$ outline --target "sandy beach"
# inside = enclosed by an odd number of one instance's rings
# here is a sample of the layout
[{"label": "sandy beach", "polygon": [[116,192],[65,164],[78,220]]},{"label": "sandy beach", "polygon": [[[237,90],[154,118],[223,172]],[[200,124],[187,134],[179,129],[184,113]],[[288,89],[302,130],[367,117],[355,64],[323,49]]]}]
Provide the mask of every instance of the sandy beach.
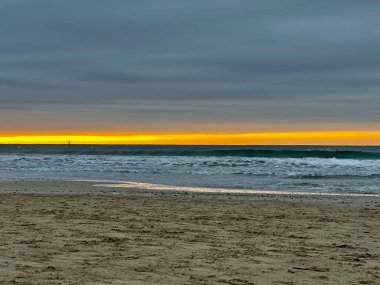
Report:
[{"label": "sandy beach", "polygon": [[343,197],[250,195],[211,195],[196,193],[157,192],[93,187],[91,182],[8,182],[0,182],[0,284],[380,284],[380,197]]}]

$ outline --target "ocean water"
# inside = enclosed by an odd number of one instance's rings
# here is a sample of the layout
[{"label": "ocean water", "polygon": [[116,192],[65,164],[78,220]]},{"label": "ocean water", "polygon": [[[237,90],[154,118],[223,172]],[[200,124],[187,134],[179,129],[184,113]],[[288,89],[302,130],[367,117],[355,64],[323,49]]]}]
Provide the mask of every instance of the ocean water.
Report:
[{"label": "ocean water", "polygon": [[4,180],[15,179],[19,180],[23,179],[44,180],[48,179],[114,181],[130,183],[139,183],[140,186],[148,188],[155,184],[171,187],[187,187],[226,188],[234,190],[251,189],[274,191],[341,193],[353,193],[380,194],[380,147],[306,146],[111,146],[77,145],[0,145],[0,179]]}]

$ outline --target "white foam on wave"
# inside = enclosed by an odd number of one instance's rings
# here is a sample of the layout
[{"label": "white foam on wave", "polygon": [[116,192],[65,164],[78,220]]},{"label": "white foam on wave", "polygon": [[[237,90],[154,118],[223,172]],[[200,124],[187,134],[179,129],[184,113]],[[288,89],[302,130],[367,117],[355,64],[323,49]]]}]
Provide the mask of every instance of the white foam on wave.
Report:
[{"label": "white foam on wave", "polygon": [[[91,179],[95,178],[118,181],[139,181],[154,182],[171,185],[202,185],[206,188],[191,187],[185,191],[216,191],[212,189],[236,192],[240,188],[251,193],[258,190],[245,190],[255,188],[266,189],[278,194],[284,189],[290,194],[289,190],[299,193],[303,191],[315,193],[323,192],[330,193],[334,192],[343,193],[371,193],[378,194],[380,190],[380,159],[368,160],[307,157],[303,158],[241,157],[226,156],[216,157],[157,156],[79,155],[23,154],[0,155],[0,179],[44,179],[48,177],[58,179]],[[166,190],[171,186],[163,185]],[[208,186],[222,188],[212,188],[208,190]]]}]

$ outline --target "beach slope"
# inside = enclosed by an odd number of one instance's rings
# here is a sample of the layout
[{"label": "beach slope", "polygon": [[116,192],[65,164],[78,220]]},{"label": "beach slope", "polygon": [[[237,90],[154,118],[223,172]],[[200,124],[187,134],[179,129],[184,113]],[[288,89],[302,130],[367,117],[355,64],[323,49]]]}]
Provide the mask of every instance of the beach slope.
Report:
[{"label": "beach slope", "polygon": [[[379,284],[380,260],[380,214],[379,199],[359,204],[324,203],[301,201],[291,201],[232,199],[197,196],[151,195],[141,194],[137,191],[123,196],[70,194],[65,191],[60,194],[49,193],[48,189],[43,189],[45,193],[3,193],[5,188],[12,190],[11,184],[2,183],[0,198],[0,284],[7,284]],[[52,187],[52,183],[31,184],[30,189]],[[66,182],[55,182],[56,187],[68,190]],[[29,182],[23,182],[22,187],[27,190]],[[87,182],[80,187],[90,187]]]}]

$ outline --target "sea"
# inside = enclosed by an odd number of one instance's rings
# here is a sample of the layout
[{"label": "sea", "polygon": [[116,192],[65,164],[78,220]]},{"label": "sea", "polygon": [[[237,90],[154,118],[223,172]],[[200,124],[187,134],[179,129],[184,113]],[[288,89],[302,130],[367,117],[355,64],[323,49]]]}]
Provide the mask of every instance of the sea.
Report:
[{"label": "sea", "polygon": [[0,180],[80,180],[102,182],[123,183],[127,185],[137,185],[141,188],[162,189],[228,189],[232,191],[251,190],[301,192],[311,193],[380,194],[380,147],[364,146],[217,146],[113,145],[0,145]]}]

